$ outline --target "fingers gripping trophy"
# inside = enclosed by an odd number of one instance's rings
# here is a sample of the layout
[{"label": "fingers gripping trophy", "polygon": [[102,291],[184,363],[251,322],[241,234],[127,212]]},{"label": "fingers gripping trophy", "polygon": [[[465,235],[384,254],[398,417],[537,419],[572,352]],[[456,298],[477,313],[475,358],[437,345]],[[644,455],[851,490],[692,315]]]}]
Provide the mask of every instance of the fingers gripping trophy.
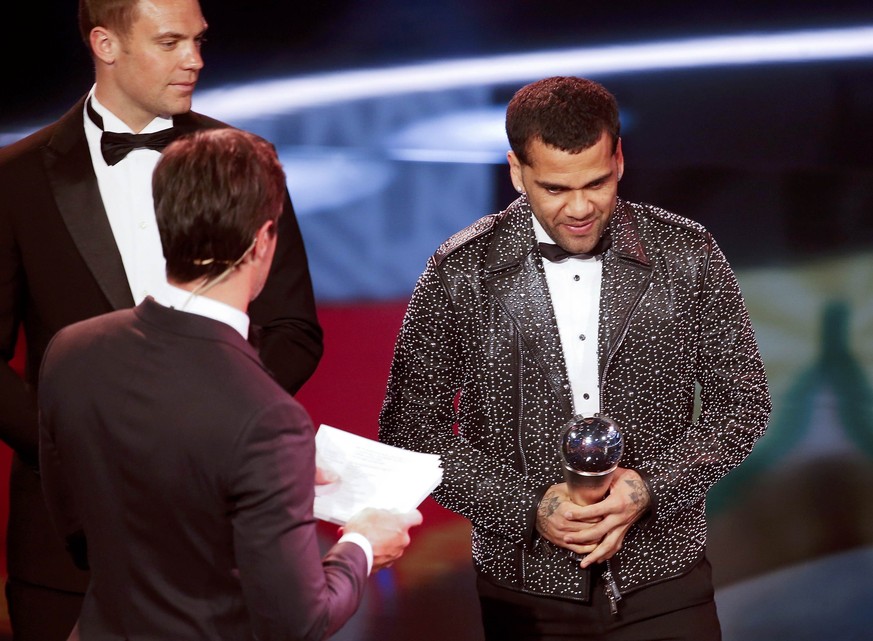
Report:
[{"label": "fingers gripping trophy", "polygon": [[[579,415],[575,416],[563,426],[560,435],[559,451],[565,479],[570,497],[577,505],[586,506],[598,502],[606,496],[614,472],[617,468],[623,452],[624,441],[618,423],[609,417],[597,414],[587,417]],[[612,612],[617,613],[617,602],[621,597],[607,561],[607,566],[603,575]]]}]

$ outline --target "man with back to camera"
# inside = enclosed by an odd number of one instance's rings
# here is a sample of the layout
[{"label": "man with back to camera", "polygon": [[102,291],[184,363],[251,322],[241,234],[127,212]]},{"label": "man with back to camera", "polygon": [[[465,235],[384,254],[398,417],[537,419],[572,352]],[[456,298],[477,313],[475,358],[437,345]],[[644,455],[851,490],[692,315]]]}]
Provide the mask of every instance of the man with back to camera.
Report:
[{"label": "man with back to camera", "polygon": [[150,297],[137,306],[88,319],[60,330],[47,347],[40,377],[40,468],[49,512],[79,566],[91,568],[91,579],[77,626],[80,639],[202,639],[317,640],[331,635],[356,611],[370,570],[392,564],[409,544],[408,529],[422,521],[418,510],[399,515],[382,510],[364,510],[343,526],[343,538],[320,560],[313,509],[315,467],[314,430],[304,409],[273,379],[248,341],[247,307],[264,286],[276,246],[278,222],[283,208],[285,175],[270,143],[236,129],[213,129],[178,140],[167,147],[154,172],[155,211],[166,260],[169,285],[156,300]]},{"label": "man with back to camera", "polygon": [[[580,77],[552,77],[527,85],[517,92],[506,109],[510,175],[520,197],[501,213],[486,216],[446,241],[430,260],[418,281],[399,334],[380,421],[380,439],[390,444],[440,455],[445,472],[433,498],[472,521],[473,556],[485,635],[488,641],[582,639],[617,641],[664,639],[711,641],[721,637],[706,549],[705,499],[708,489],[744,459],[766,428],[771,402],[754,334],[736,279],[713,237],[699,224],[654,206],[623,202],[616,193],[624,168],[617,101],[602,85]],[[559,458],[559,432],[572,416],[597,414],[616,420],[624,435],[624,452],[604,499],[586,507],[572,503]],[[700,415],[695,417],[695,386],[700,385]]]},{"label": "man with back to camera", "polygon": [[[14,451],[10,482],[6,591],[10,620],[16,641],[62,641],[76,620],[89,575],[74,568],[52,529],[42,498],[36,469],[37,445],[36,385],[43,349],[57,330],[78,320],[134,305],[165,287],[164,263],[152,205],[151,174],[163,144],[175,133],[227,125],[190,111],[192,96],[203,65],[201,46],[207,26],[197,0],[79,0],[80,30],[94,62],[95,84],[62,118],[23,140],[0,150],[0,436]],[[273,269],[261,295],[251,305],[252,336],[265,363],[286,390],[295,393],[313,372],[322,353],[322,335],[317,320],[305,250],[291,203],[286,193]],[[27,345],[25,381],[21,380],[7,364],[14,354],[19,328],[23,327]],[[137,141],[138,147],[124,156],[124,137],[115,134],[155,134],[159,140]]]}]

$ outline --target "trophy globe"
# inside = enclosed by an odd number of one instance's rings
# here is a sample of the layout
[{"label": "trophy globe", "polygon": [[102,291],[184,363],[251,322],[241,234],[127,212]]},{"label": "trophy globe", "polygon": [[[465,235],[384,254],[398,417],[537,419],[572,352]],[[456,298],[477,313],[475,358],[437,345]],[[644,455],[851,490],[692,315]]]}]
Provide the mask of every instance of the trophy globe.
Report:
[{"label": "trophy globe", "polygon": [[559,451],[565,479],[568,486],[570,495],[574,502],[580,505],[589,505],[599,501],[606,495],[614,470],[618,467],[623,451],[623,436],[617,422],[610,418],[599,414],[592,416],[575,416],[561,428]]}]

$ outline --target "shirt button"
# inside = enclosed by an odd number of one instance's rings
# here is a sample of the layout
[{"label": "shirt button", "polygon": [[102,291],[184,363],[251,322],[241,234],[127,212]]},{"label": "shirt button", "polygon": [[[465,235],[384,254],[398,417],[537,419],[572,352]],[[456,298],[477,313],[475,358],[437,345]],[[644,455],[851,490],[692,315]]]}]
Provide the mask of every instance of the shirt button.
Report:
[{"label": "shirt button", "polygon": [[590,399],[590,395],[588,393],[584,393],[583,395],[583,399],[585,400],[589,400]]},{"label": "shirt button", "polygon": [[586,336],[584,334],[580,334],[579,337],[580,340],[582,341],[586,340]]},{"label": "shirt button", "polygon": [[574,281],[578,281],[580,280],[580,276],[578,274],[573,276]]},{"label": "shirt button", "polygon": [[141,221],[139,224],[140,229],[146,229],[147,225],[148,224],[144,221]]}]

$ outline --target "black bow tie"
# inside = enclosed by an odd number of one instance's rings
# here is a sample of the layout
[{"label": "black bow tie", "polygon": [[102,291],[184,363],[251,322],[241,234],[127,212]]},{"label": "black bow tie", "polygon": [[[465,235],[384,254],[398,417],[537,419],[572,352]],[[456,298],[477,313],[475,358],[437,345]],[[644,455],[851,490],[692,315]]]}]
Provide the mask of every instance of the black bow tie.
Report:
[{"label": "black bow tie", "polygon": [[604,253],[611,246],[611,236],[606,232],[600,239],[590,253],[572,253],[555,244],[542,242],[538,243],[540,254],[551,262],[557,262],[569,258],[589,258],[596,257]]},{"label": "black bow tie", "polygon": [[[125,158],[130,151],[140,148],[146,148],[161,151],[171,142],[182,135],[183,131],[177,127],[172,127],[164,130],[148,134],[134,134],[103,131],[101,139],[101,152],[107,164],[111,166]],[[86,108],[89,117],[102,131],[103,129],[103,119],[93,108],[89,99]]]}]

